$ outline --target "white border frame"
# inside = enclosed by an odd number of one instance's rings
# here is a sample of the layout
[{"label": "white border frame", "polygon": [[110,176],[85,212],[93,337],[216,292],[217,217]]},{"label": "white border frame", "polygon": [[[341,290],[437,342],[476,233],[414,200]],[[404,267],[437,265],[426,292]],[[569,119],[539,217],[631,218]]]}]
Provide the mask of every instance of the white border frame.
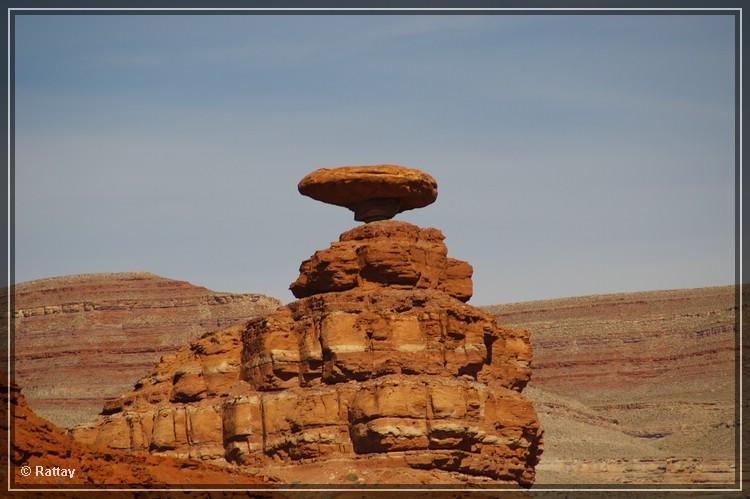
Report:
[{"label": "white border frame", "polygon": [[[440,8],[422,7],[407,7],[343,8],[325,7],[300,8],[280,7],[239,8],[182,8],[176,7],[158,8],[17,8],[9,7],[7,11],[8,47],[7,57],[8,85],[7,95],[8,111],[8,134],[7,138],[8,154],[7,172],[8,188],[8,235],[7,290],[11,290],[11,262],[10,258],[11,236],[11,205],[10,201],[11,187],[11,116],[10,71],[11,13],[17,11],[226,11],[269,11],[288,12],[345,11],[349,12],[386,11],[471,11],[475,12],[492,11],[629,11],[716,11],[739,12],[739,65],[739,104],[739,137],[739,168],[740,188],[739,211],[739,269],[740,285],[739,310],[739,392],[739,410],[740,414],[739,429],[739,488],[626,488],[560,488],[550,489],[498,488],[312,488],[235,488],[230,489],[212,488],[147,488],[143,487],[123,488],[76,488],[72,489],[58,488],[11,488],[11,419],[10,402],[7,409],[8,427],[8,492],[64,492],[68,491],[95,492],[183,492],[194,491],[199,492],[238,491],[279,492],[422,492],[428,491],[461,492],[544,492],[596,492],[600,491],[629,492],[741,492],[743,472],[742,465],[742,365],[743,361],[742,340],[742,124],[742,8],[723,7],[719,8],[642,8],[638,7],[624,8],[541,8],[537,7],[521,8],[444,7]],[[11,325],[10,294],[9,292],[7,310],[7,332],[8,348],[7,369],[8,383],[11,379],[10,334]]]}]

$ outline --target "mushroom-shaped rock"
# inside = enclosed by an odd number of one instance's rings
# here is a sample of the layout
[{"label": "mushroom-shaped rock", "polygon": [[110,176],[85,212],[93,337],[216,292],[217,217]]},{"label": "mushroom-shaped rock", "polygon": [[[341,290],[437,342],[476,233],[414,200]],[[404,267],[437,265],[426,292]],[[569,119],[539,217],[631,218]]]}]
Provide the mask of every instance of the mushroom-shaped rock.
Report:
[{"label": "mushroom-shaped rock", "polygon": [[373,221],[390,219],[399,212],[426,206],[434,202],[437,197],[437,183],[433,177],[419,170],[396,165],[375,165],[371,166],[349,166],[319,169],[305,176],[298,185],[298,189],[301,194],[323,202],[348,208],[354,212],[354,220],[368,223]]}]

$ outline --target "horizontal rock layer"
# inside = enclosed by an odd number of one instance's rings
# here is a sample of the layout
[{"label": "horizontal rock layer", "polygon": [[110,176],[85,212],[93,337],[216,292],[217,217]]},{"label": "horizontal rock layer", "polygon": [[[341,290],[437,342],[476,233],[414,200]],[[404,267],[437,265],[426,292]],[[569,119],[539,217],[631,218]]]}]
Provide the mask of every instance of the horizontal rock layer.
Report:
[{"label": "horizontal rock layer", "polygon": [[[158,457],[145,453],[133,454],[114,451],[98,452],[66,436],[62,429],[38,416],[29,408],[18,386],[8,384],[4,376],[0,380],[0,410],[6,413],[10,404],[13,416],[11,428],[13,436],[10,456],[4,451],[0,461],[3,470],[7,470],[9,463],[14,488],[26,488],[31,485],[62,486],[116,484],[134,484],[140,486],[164,484],[265,484],[270,482],[265,476],[251,474],[237,466],[220,468],[209,464],[166,457]],[[61,468],[75,470],[74,476],[37,476],[35,471],[29,476],[23,476],[22,466],[28,466],[35,470],[40,466],[46,469]],[[7,449],[9,430],[6,419],[2,418],[0,425],[3,446]],[[51,492],[39,492],[40,497],[49,497]],[[31,492],[25,492],[23,497],[31,497]],[[77,497],[73,492],[70,497]]]},{"label": "horizontal rock layer", "polygon": [[524,394],[534,402],[545,430],[545,453],[539,465],[537,483],[652,483],[656,484],[731,483],[735,480],[735,438],[739,427],[735,417],[736,304],[734,286],[603,295],[510,304],[483,308],[504,324],[531,329],[531,341],[534,347],[533,378]]},{"label": "horizontal rock layer", "polygon": [[181,281],[170,280],[146,273],[116,273],[58,277],[18,284],[15,288],[15,357],[16,381],[24,387],[31,407],[42,416],[62,426],[72,426],[93,418],[100,410],[106,399],[116,397],[132,386],[136,380],[150,371],[162,355],[169,353],[205,332],[267,313],[281,305],[277,300],[262,295],[219,293]]},{"label": "horizontal rock layer", "polygon": [[482,382],[493,381],[509,388],[522,389],[530,377],[529,363],[532,355],[527,331],[498,327],[492,317],[441,292],[432,290],[377,289],[367,292],[358,290],[317,295],[294,302],[267,317],[249,324],[243,334],[242,376],[256,390],[269,390],[314,384],[365,380],[389,374],[422,374],[457,377],[465,374]]},{"label": "horizontal rock layer", "polygon": [[436,228],[422,228],[405,222],[393,221],[380,221],[357,227],[342,234],[338,242],[333,242],[328,249],[318,251],[300,266],[300,276],[289,288],[298,299],[315,294],[359,288],[387,287],[397,289],[438,289],[464,302],[470,300],[472,293],[472,267],[469,263],[447,257],[443,234]]}]

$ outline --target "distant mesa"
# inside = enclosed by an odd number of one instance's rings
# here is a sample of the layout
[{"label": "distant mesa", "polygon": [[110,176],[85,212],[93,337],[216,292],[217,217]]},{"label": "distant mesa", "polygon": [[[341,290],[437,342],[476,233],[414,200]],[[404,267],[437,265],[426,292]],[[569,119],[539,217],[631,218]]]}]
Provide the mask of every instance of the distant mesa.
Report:
[{"label": "distant mesa", "polygon": [[434,178],[421,170],[395,165],[347,166],[319,169],[305,176],[298,185],[298,189],[301,194],[323,202],[348,208],[353,211],[355,220],[367,223],[380,220],[387,220],[404,211],[427,206],[437,199],[437,183]]}]

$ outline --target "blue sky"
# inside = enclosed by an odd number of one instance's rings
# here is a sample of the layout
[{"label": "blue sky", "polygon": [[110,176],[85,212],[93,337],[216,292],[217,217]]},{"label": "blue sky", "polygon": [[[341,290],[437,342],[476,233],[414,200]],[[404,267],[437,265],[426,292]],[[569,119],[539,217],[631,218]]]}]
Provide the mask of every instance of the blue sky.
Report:
[{"label": "blue sky", "polygon": [[425,169],[439,181],[439,196],[435,205],[402,214],[397,218],[444,231],[450,255],[473,264],[476,305],[586,294],[730,284],[734,281],[734,21],[731,16],[415,15],[215,16],[196,15],[16,16],[16,21],[16,185],[16,281],[85,272],[148,271],[225,291],[264,292],[289,302],[299,263],[355,225],[350,211],[299,196],[295,185],[308,171],[327,166],[393,163]]}]

